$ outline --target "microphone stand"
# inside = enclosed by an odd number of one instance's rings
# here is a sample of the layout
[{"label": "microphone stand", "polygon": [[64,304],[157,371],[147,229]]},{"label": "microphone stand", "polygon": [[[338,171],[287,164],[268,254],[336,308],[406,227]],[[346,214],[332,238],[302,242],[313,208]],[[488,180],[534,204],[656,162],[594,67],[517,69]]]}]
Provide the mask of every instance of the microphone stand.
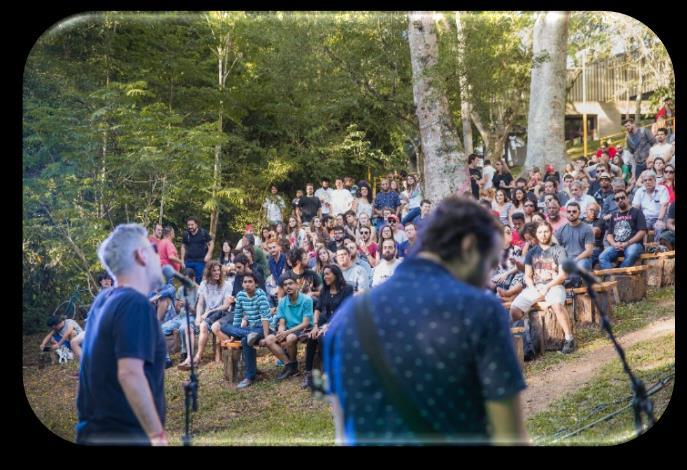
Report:
[{"label": "microphone stand", "polygon": [[188,298],[186,294],[186,286],[183,286],[183,290],[186,313],[187,333],[187,348],[191,365],[189,379],[183,383],[185,398],[185,431],[182,440],[184,446],[191,446],[190,421],[190,415],[191,411],[196,412],[198,408],[197,400],[198,380],[195,372],[192,337],[193,333],[190,322],[190,312]]},{"label": "microphone stand", "polygon": [[600,305],[598,301],[597,295],[593,288],[594,282],[584,276],[581,276],[586,285],[587,291],[594,305],[601,315],[601,328],[606,331],[614,346],[621,360],[625,372],[630,378],[633,394],[632,405],[634,412],[634,423],[637,436],[641,435],[644,428],[642,417],[643,412],[646,415],[650,426],[654,425],[656,420],[653,411],[653,403],[647,394],[646,388],[642,380],[635,376],[632,372],[626,359],[624,351],[616,339],[612,331],[611,325],[606,312]]}]

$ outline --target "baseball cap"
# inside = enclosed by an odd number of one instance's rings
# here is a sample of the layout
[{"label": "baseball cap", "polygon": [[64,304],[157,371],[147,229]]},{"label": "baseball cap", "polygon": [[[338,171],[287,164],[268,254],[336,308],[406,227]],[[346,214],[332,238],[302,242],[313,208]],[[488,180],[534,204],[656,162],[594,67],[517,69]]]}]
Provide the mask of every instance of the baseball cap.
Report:
[{"label": "baseball cap", "polygon": [[554,172],[554,168],[553,165],[550,164],[546,166],[545,171],[548,172]]}]

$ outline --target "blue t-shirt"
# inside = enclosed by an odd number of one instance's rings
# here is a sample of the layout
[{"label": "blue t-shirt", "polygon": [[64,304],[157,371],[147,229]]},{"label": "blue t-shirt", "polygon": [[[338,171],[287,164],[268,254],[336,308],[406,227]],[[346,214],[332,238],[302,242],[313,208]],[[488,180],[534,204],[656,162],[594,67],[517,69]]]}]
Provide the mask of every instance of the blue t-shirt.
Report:
[{"label": "blue t-shirt", "polygon": [[133,289],[125,287],[105,290],[97,296],[89,314],[89,327],[84,337],[77,405],[78,416],[77,433],[77,442],[106,443],[120,438],[132,443],[147,443],[148,439],[126,398],[117,377],[117,360],[123,358],[136,358],[144,361],[144,373],[151,390],[158,414],[163,425],[165,421],[164,369],[166,346],[154,308],[146,297]]},{"label": "blue t-shirt", "polygon": [[281,318],[285,318],[286,329],[290,329],[302,323],[304,317],[309,317],[311,327],[313,324],[313,302],[312,298],[299,292],[296,303],[292,304],[288,295],[285,295],[279,302],[275,318],[278,326],[278,322]]},{"label": "blue t-shirt", "polygon": [[[476,439],[484,442],[488,437],[485,401],[511,398],[526,387],[515,353],[511,336],[509,316],[497,297],[456,279],[446,269],[431,261],[412,257],[399,265],[393,277],[369,292],[372,319],[387,363],[404,388],[404,393],[417,407],[420,414],[434,423],[438,438],[454,443]],[[354,306],[360,299],[353,297],[346,300],[330,323],[329,331],[324,337],[323,363],[330,392],[337,395],[343,414],[343,432],[346,444],[405,442],[410,444],[416,440],[387,396],[356,333]]]}]

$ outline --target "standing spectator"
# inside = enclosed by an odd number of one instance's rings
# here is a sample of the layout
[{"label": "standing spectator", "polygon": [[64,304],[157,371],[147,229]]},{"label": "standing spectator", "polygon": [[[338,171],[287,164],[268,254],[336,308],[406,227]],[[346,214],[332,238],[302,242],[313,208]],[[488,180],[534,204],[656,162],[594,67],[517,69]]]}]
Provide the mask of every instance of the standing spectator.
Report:
[{"label": "standing spectator", "polygon": [[537,227],[537,234],[538,244],[528,251],[525,261],[525,281],[526,289],[519,294],[512,303],[510,311],[513,321],[520,321],[534,304],[543,300],[553,309],[559,326],[564,331],[565,341],[561,351],[565,354],[573,353],[576,345],[572,332],[572,324],[569,314],[565,308],[566,294],[563,284],[566,276],[561,265],[566,258],[566,253],[562,246],[553,243],[551,225],[545,221]]},{"label": "standing spectator", "polygon": [[673,150],[673,146],[667,142],[668,133],[666,128],[662,127],[658,129],[655,137],[656,143],[652,146],[650,150],[649,155],[654,158],[661,158],[664,162],[668,161],[672,158]]},{"label": "standing spectator", "polygon": [[358,186],[354,184],[354,180],[353,178],[349,176],[345,176],[344,179],[344,188],[350,192],[353,199],[357,198],[358,194],[357,192],[359,188],[358,187]]},{"label": "standing spectator", "polygon": [[667,97],[664,99],[663,106],[659,110],[655,117],[656,125],[660,128],[666,126],[666,124],[670,125],[672,120],[674,117],[674,111],[672,99],[673,98]]},{"label": "standing spectator", "polygon": [[607,225],[607,232],[606,239],[609,245],[599,256],[599,264],[601,269],[608,269],[613,268],[615,259],[622,255],[624,260],[619,267],[626,267],[633,266],[643,251],[643,241],[647,228],[645,219],[641,210],[631,206],[625,190],[616,190],[614,198],[619,210],[613,213]]},{"label": "standing spectator", "polygon": [[154,226],[152,232],[148,238],[152,245],[154,245],[157,250],[158,244],[161,240],[163,236],[163,228],[162,224],[158,222]]},{"label": "standing spectator", "polygon": [[358,265],[352,263],[350,253],[347,248],[341,247],[336,250],[336,259],[337,263],[341,269],[345,280],[353,289],[356,293],[364,291],[369,288],[369,279],[363,268]]},{"label": "standing spectator", "polygon": [[610,145],[610,139],[609,141],[603,142],[601,144],[600,148],[597,150],[596,155],[599,159],[605,152],[611,158],[613,158],[616,154],[616,148]]},{"label": "standing spectator", "polygon": [[286,205],[281,195],[278,195],[278,189],[276,185],[272,185],[270,190],[271,192],[266,198],[262,206],[266,211],[266,216],[267,220],[270,225],[275,225],[283,221],[283,212],[286,207]]},{"label": "standing spectator", "polygon": [[655,230],[657,239],[665,225],[663,221],[669,204],[669,194],[667,188],[664,186],[656,184],[656,175],[654,171],[650,170],[646,170],[643,175],[644,186],[638,189],[633,197],[632,204],[633,207],[641,210],[644,216],[647,230]]},{"label": "standing spectator", "polygon": [[343,214],[352,208],[353,198],[350,191],[344,188],[344,184],[342,178],[336,178],[335,183],[336,189],[331,194],[331,215],[336,216]]},{"label": "standing spectator", "polygon": [[372,191],[367,182],[361,181],[358,185],[358,197],[353,201],[352,205],[352,209],[355,213],[359,219],[362,214],[366,214],[371,219],[373,209],[372,202]]},{"label": "standing spectator", "polygon": [[484,194],[488,193],[492,189],[498,189],[494,187],[493,180],[496,170],[492,165],[490,159],[485,159],[483,168],[482,169],[482,180],[480,181],[481,185],[481,192]]},{"label": "standing spectator", "polygon": [[506,164],[503,160],[498,160],[494,162],[495,169],[495,173],[492,178],[493,187],[497,190],[499,189],[503,189],[507,190],[513,187],[513,177],[508,168]]},{"label": "standing spectator", "polygon": [[205,269],[205,265],[210,259],[214,244],[212,238],[206,230],[200,227],[200,221],[195,217],[189,217],[187,220],[187,226],[188,230],[184,233],[182,240],[181,256],[184,266],[193,269],[196,274],[196,282],[200,283]]},{"label": "standing spectator", "polygon": [[377,218],[376,225],[378,229],[382,222],[383,216],[383,209],[389,207],[398,215],[400,211],[400,201],[399,194],[390,190],[390,184],[388,179],[382,179],[381,184],[381,190],[377,194],[373,206],[373,216]]},{"label": "standing spectator", "polygon": [[300,200],[304,195],[303,190],[297,188],[296,192],[296,196],[293,200],[292,198],[291,207],[291,213],[295,216],[297,215],[299,206]]},{"label": "standing spectator", "polygon": [[468,165],[469,173],[471,181],[471,189],[473,197],[477,200],[479,200],[479,183],[482,179],[482,174],[480,169],[478,166],[479,155],[473,153],[468,156]]},{"label": "standing spectator", "polygon": [[632,153],[635,164],[635,169],[634,176],[636,177],[647,169],[645,162],[649,155],[651,147],[656,143],[656,140],[649,130],[645,128],[640,128],[636,126],[633,118],[629,118],[624,122],[624,126],[627,132],[625,147]]},{"label": "standing spectator", "polygon": [[423,199],[421,189],[419,183],[414,175],[408,175],[406,179],[407,189],[401,193],[402,206],[407,206],[408,211],[401,221],[404,226],[408,222],[413,220],[421,214],[420,206]]},{"label": "standing spectator", "polygon": [[321,180],[321,186],[315,193],[315,197],[319,198],[321,202],[321,209],[322,207],[321,215],[329,215],[331,211],[331,195],[333,191],[329,186],[330,182],[329,178],[323,177]]},{"label": "standing spectator", "polygon": [[624,148],[623,144],[616,144],[616,155],[620,156],[622,164],[621,168],[626,185],[628,183],[635,173],[635,164],[634,159],[631,152]]},{"label": "standing spectator", "polygon": [[381,260],[374,269],[372,277],[372,283],[371,287],[375,287],[385,282],[388,278],[392,276],[397,267],[401,262],[401,260],[397,258],[396,247],[392,240],[385,240],[382,246]]},{"label": "standing spectator", "polygon": [[347,284],[339,267],[334,264],[329,264],[323,267],[323,285],[320,296],[314,307],[314,316],[313,327],[310,333],[307,343],[305,357],[304,380],[301,388],[307,388],[312,387],[312,372],[316,353],[321,356],[321,341],[326,334],[331,320],[341,304],[345,299],[353,295],[353,289]]},{"label": "standing spectator", "polygon": [[161,266],[168,264],[172,266],[178,273],[183,267],[183,261],[178,257],[178,253],[173,242],[175,235],[174,229],[168,226],[163,229],[162,240],[158,242],[158,251],[160,258]]},{"label": "standing spectator", "polygon": [[299,221],[301,224],[309,226],[313,218],[321,216],[322,210],[322,204],[319,198],[314,195],[314,187],[312,183],[306,183],[306,196],[300,197],[298,208],[296,213]]},{"label": "standing spectator", "polygon": [[280,281],[280,286],[287,294],[280,300],[275,318],[278,322],[277,334],[270,334],[265,340],[265,344],[275,356],[285,364],[282,373],[277,376],[277,380],[283,380],[298,373],[297,350],[297,343],[301,337],[306,338],[310,332],[308,327],[312,324],[313,316],[313,299],[299,291],[297,281],[293,275],[283,275]]},{"label": "standing spectator", "polygon": [[559,243],[565,250],[568,257],[574,259],[578,266],[588,271],[592,270],[592,258],[594,247],[594,235],[591,226],[580,219],[581,213],[581,209],[578,203],[574,202],[570,202],[567,209],[568,224],[564,225],[555,232],[555,236]]}]

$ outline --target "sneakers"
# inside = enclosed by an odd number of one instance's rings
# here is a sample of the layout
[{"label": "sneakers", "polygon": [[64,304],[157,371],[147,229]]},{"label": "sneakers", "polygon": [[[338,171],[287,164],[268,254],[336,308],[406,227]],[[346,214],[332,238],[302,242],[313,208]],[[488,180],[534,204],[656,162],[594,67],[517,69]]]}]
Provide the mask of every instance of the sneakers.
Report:
[{"label": "sneakers", "polygon": [[298,363],[296,361],[288,363],[284,366],[284,370],[277,376],[277,380],[279,380],[280,381],[297,374],[297,369]]},{"label": "sneakers", "polygon": [[284,366],[284,362],[279,359],[277,359],[275,363],[276,366],[278,367],[282,367]]},{"label": "sneakers", "polygon": [[259,334],[257,333],[251,333],[247,335],[247,344],[252,347],[257,343],[259,336]]},{"label": "sneakers", "polygon": [[564,354],[569,354],[574,352],[576,348],[576,346],[574,338],[568,341],[566,340],[561,351]]},{"label": "sneakers", "polygon": [[312,389],[313,387],[313,383],[312,372],[310,371],[305,371],[304,374],[304,378],[303,382],[301,386],[302,389]]},{"label": "sneakers", "polygon": [[254,380],[246,378],[245,378],[237,385],[237,389],[243,389],[248,387],[252,385],[254,381]]}]

